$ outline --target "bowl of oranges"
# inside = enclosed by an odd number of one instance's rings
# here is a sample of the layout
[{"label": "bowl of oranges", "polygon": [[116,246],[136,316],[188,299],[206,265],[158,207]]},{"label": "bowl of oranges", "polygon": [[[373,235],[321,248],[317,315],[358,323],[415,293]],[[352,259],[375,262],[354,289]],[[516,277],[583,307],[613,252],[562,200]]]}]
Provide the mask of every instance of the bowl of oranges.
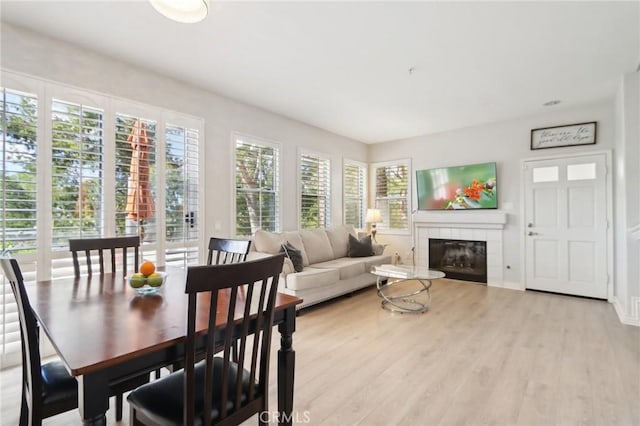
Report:
[{"label": "bowl of oranges", "polygon": [[155,264],[149,261],[144,261],[140,266],[138,272],[128,277],[129,284],[135,291],[139,295],[154,294],[158,292],[166,280],[167,273],[156,271]]}]

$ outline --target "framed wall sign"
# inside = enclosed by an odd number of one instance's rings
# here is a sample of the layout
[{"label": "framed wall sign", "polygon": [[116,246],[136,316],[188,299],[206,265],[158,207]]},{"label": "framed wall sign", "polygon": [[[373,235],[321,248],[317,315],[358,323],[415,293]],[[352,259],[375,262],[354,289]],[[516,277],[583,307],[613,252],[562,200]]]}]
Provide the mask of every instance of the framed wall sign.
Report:
[{"label": "framed wall sign", "polygon": [[596,144],[596,122],[588,122],[575,124],[535,129],[531,129],[531,150],[580,145]]}]

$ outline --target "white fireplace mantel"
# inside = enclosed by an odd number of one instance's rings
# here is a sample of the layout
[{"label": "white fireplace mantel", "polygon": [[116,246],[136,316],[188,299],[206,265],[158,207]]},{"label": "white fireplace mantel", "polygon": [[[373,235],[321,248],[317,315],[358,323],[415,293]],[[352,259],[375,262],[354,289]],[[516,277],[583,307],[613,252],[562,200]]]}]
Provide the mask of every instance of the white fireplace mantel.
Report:
[{"label": "white fireplace mantel", "polygon": [[490,229],[503,229],[507,222],[507,213],[496,211],[439,211],[435,212],[427,211],[419,211],[415,213],[413,220],[415,226],[430,227],[463,228]]}]

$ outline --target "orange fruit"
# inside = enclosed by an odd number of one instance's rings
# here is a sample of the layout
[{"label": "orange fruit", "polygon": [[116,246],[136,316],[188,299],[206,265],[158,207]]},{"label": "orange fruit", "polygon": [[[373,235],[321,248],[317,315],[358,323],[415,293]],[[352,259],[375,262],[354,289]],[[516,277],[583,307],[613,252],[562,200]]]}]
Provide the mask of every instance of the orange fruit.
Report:
[{"label": "orange fruit", "polygon": [[140,265],[139,272],[141,273],[146,277],[154,273],[155,271],[155,264],[149,261],[145,261]]}]

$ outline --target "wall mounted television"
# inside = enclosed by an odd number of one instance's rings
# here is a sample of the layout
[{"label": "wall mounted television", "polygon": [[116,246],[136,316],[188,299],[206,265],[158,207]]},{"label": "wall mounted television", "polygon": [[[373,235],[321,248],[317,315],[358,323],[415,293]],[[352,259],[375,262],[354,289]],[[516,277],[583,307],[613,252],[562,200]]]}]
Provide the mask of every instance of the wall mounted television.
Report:
[{"label": "wall mounted television", "polygon": [[496,162],[422,170],[416,171],[416,181],[418,204],[418,210],[453,210],[476,209],[497,209],[497,196],[498,188],[496,174]]}]

